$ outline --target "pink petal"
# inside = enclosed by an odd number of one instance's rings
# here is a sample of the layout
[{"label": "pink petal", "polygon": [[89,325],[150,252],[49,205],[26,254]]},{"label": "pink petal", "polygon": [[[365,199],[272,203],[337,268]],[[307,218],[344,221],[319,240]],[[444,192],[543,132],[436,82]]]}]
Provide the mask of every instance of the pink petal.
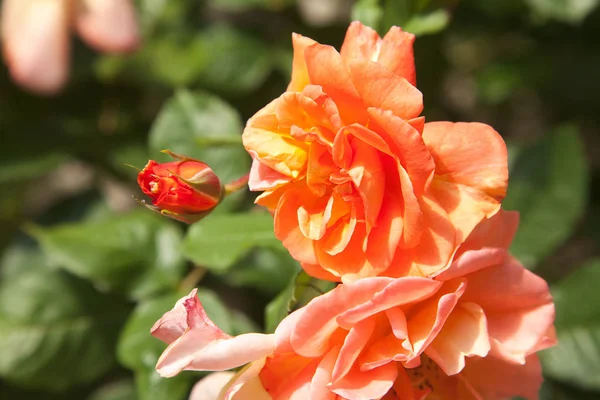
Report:
[{"label": "pink petal", "polygon": [[477,303],[484,309],[488,322],[489,335],[492,340],[492,354],[514,363],[524,363],[526,357],[546,335],[553,323],[555,312],[554,305],[546,282],[541,278],[526,269],[515,259],[509,256],[503,264],[481,270],[468,276],[469,285],[462,300]]},{"label": "pink petal", "polygon": [[[229,382],[222,398],[216,400],[272,400],[272,398],[264,388],[259,377],[261,371],[265,364],[265,359],[261,359],[253,362],[240,370]],[[203,400],[205,399],[199,398],[197,400]],[[191,398],[189,400],[196,400]]]},{"label": "pink petal", "polygon": [[68,33],[68,3],[63,0],[5,0],[2,5],[2,31],[5,57],[12,77],[17,83],[32,91],[44,94],[53,94],[62,88],[67,80],[69,72],[69,53],[70,45]]},{"label": "pink petal", "polygon": [[541,368],[537,355],[528,356],[524,365],[517,365],[508,363],[493,357],[477,358],[469,359],[466,366],[460,377],[462,379],[480,395],[482,399],[489,400],[499,400],[519,396],[524,397],[529,400],[537,400],[539,391],[543,380]]},{"label": "pink petal", "polygon": [[248,184],[251,191],[260,191],[271,190],[276,188],[289,182],[290,178],[276,171],[261,163],[257,158],[253,158],[253,160],[249,176],[249,180]]},{"label": "pink petal", "polygon": [[460,372],[465,366],[465,357],[470,357],[474,356],[485,357],[490,350],[490,342],[487,330],[486,319],[483,309],[474,303],[461,302],[447,319],[442,329],[430,345],[424,352],[448,375],[454,375]]},{"label": "pink petal", "polygon": [[168,377],[173,376],[185,369],[213,371],[230,369],[265,357],[271,354],[275,347],[275,335],[251,334],[246,334],[235,337],[229,336],[216,326],[208,317],[196,295],[196,288],[189,295],[179,300],[171,311],[167,312],[152,328],[151,333],[156,337],[170,343],[169,347],[164,351],[157,363],[156,368],[160,375]]},{"label": "pink petal", "polygon": [[347,375],[353,367],[359,356],[369,341],[375,329],[375,320],[371,319],[366,319],[355,324],[349,331],[340,350],[332,373],[331,380],[334,385],[338,381]]},{"label": "pink petal", "polygon": [[340,285],[331,291],[312,300],[304,309],[303,316],[298,320],[291,337],[291,343],[296,353],[306,357],[319,357],[326,353],[330,346],[329,339],[339,326],[335,318],[345,310],[366,302],[376,293],[394,280],[390,278],[364,278],[351,284]]},{"label": "pink petal", "polygon": [[221,391],[231,380],[236,375],[232,372],[216,372],[208,375],[195,384],[190,395],[189,400],[217,400]]},{"label": "pink petal", "polygon": [[197,296],[197,290],[195,287],[188,295],[178,300],[172,310],[167,312],[155,323],[151,329],[151,334],[155,337],[169,344],[176,340],[185,333],[188,329],[197,328],[203,329],[216,339],[223,339],[231,337],[221,330],[210,320]]},{"label": "pink petal", "polygon": [[105,52],[127,52],[135,50],[139,45],[140,40],[135,8],[131,0],[79,0],[77,4],[75,22],[76,27],[79,33],[86,42],[98,50]]},{"label": "pink petal", "polygon": [[360,400],[367,400],[378,399],[384,396],[392,386],[398,374],[398,369],[395,363],[390,363],[380,367],[366,371],[353,370],[345,377],[330,386],[330,390],[345,399]]},{"label": "pink petal", "polygon": [[389,284],[378,291],[373,293],[370,299],[353,307],[348,306],[345,311],[337,317],[337,321],[340,326],[347,328],[377,313],[399,306],[415,302],[420,302],[434,295],[442,285],[434,280],[418,277],[405,277],[390,281]]},{"label": "pink petal", "polygon": [[[419,355],[425,350],[440,332],[443,328],[446,321],[453,311],[466,288],[466,281],[458,279],[444,285],[435,296],[417,305],[407,317],[407,321],[409,337],[413,347],[413,355],[407,363],[413,363],[418,360]],[[408,365],[411,367],[415,365]]]}]

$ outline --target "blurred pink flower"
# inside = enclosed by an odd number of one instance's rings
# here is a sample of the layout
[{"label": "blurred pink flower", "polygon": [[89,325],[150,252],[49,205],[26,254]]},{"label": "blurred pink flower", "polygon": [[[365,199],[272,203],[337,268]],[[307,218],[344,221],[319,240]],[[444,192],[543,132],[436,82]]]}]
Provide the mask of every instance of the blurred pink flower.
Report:
[{"label": "blurred pink flower", "polygon": [[139,44],[139,35],[135,9],[132,0],[4,0],[2,7],[2,21],[3,51],[11,76],[17,83],[31,91],[43,94],[55,94],[65,85],[69,74],[70,30],[73,26],[85,42],[100,52],[127,52],[135,50]]}]

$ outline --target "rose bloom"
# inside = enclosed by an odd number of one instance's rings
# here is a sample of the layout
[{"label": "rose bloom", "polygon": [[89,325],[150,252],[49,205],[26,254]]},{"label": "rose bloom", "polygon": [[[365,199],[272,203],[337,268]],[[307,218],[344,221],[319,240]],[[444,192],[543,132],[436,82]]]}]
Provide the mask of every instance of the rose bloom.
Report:
[{"label": "rose bloom", "polygon": [[535,352],[555,344],[553,324],[555,310],[546,282],[525,268],[506,252],[518,224],[518,214],[501,211],[495,216],[480,223],[459,249],[451,266],[434,278],[412,277],[371,277],[338,286],[285,318],[273,335],[250,334],[231,337],[224,333],[209,320],[193,291],[157,322],[152,330],[153,335],[170,344],[159,360],[156,368],[162,376],[172,376],[183,370],[225,370],[254,361],[243,369],[222,389],[220,398],[239,400],[271,399],[356,400],[370,399],[401,400],[442,399],[494,400],[514,396],[536,399],[542,380],[540,365]]},{"label": "rose bloom", "polygon": [[138,183],[143,192],[151,198],[154,206],[160,211],[183,221],[194,222],[204,216],[218,205],[222,198],[223,189],[218,177],[208,165],[192,159],[183,158],[176,161],[159,164],[151,159],[138,175]]},{"label": "rose bloom", "polygon": [[385,275],[390,264],[404,265],[396,271],[412,270],[412,274],[428,276],[448,266],[454,252],[481,220],[497,212],[506,193],[507,179],[507,153],[505,143],[495,130],[485,124],[440,122],[424,123],[422,95],[415,87],[413,48],[414,36],[394,26],[382,40],[374,30],[355,22],[350,25],[340,52],[297,34],[293,35],[294,56],[292,77],[287,92],[267,105],[249,120],[243,134],[243,144],[253,159],[249,184],[250,190],[263,191],[255,202],[266,207],[274,214],[276,235],[309,274],[321,279],[348,282],[364,277]]},{"label": "rose bloom", "polygon": [[2,28],[4,55],[12,77],[17,83],[32,91],[44,94],[53,94],[63,87],[68,77],[70,44],[69,31],[73,26],[85,42],[101,52],[130,52],[139,46],[139,35],[134,6],[132,0],[4,0],[2,7]]}]

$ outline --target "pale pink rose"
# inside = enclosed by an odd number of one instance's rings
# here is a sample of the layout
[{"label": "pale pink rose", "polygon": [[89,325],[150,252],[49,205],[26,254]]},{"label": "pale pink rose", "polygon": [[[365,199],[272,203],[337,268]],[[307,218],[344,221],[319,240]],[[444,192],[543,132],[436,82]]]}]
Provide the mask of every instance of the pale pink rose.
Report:
[{"label": "pale pink rose", "polygon": [[100,51],[109,52],[125,52],[135,50],[139,44],[138,26],[132,0],[4,0],[2,7],[2,35],[4,54],[11,75],[18,84],[31,91],[43,94],[55,94],[65,85],[69,74],[70,30],[73,21],[83,40]]},{"label": "pale pink rose", "polygon": [[[543,378],[535,352],[555,344],[553,332],[554,306],[546,282],[526,269],[506,252],[519,221],[516,213],[501,211],[493,217],[478,225],[458,251],[452,265],[433,279],[416,276],[365,278],[349,284],[341,284],[331,291],[314,299],[306,306],[285,318],[273,335],[262,335],[262,341],[271,341],[270,346],[256,347],[254,355],[249,348],[236,352],[230,345],[222,360],[208,358],[207,344],[218,345],[219,335],[203,335],[204,339],[191,342],[179,352],[162,357],[157,368],[164,374],[164,358],[181,367],[170,370],[200,369],[189,360],[203,359],[202,368],[215,370],[256,360],[249,368],[232,380],[223,398],[228,400],[247,385],[259,383],[272,399],[360,400],[377,399],[419,400],[430,394],[440,399],[500,399],[510,395],[535,399]],[[182,314],[171,311],[171,317],[181,322]],[[183,338],[193,330],[180,328]],[[483,371],[503,371],[493,377]],[[240,400],[254,399],[235,397]],[[227,364],[233,358],[236,362]]]}]

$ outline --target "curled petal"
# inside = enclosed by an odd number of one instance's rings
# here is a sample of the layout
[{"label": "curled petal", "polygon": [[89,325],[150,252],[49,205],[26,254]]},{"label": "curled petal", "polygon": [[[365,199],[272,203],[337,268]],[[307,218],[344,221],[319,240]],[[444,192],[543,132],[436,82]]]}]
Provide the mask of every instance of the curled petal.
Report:
[{"label": "curled petal", "polygon": [[470,357],[474,356],[485,357],[490,350],[490,342],[487,329],[485,315],[483,309],[475,303],[462,302],[452,313],[446,321],[443,328],[425,352],[447,375],[454,375],[462,371],[465,365],[465,357]]},{"label": "curled petal", "polygon": [[274,335],[252,334],[246,334],[235,337],[231,337],[221,330],[209,319],[196,295],[196,288],[189,295],[179,300],[173,309],[165,314],[153,327],[151,332],[154,336],[171,343],[158,360],[156,368],[160,375],[167,377],[173,376],[185,369],[214,371],[231,369],[268,356],[273,352],[275,345]]}]

